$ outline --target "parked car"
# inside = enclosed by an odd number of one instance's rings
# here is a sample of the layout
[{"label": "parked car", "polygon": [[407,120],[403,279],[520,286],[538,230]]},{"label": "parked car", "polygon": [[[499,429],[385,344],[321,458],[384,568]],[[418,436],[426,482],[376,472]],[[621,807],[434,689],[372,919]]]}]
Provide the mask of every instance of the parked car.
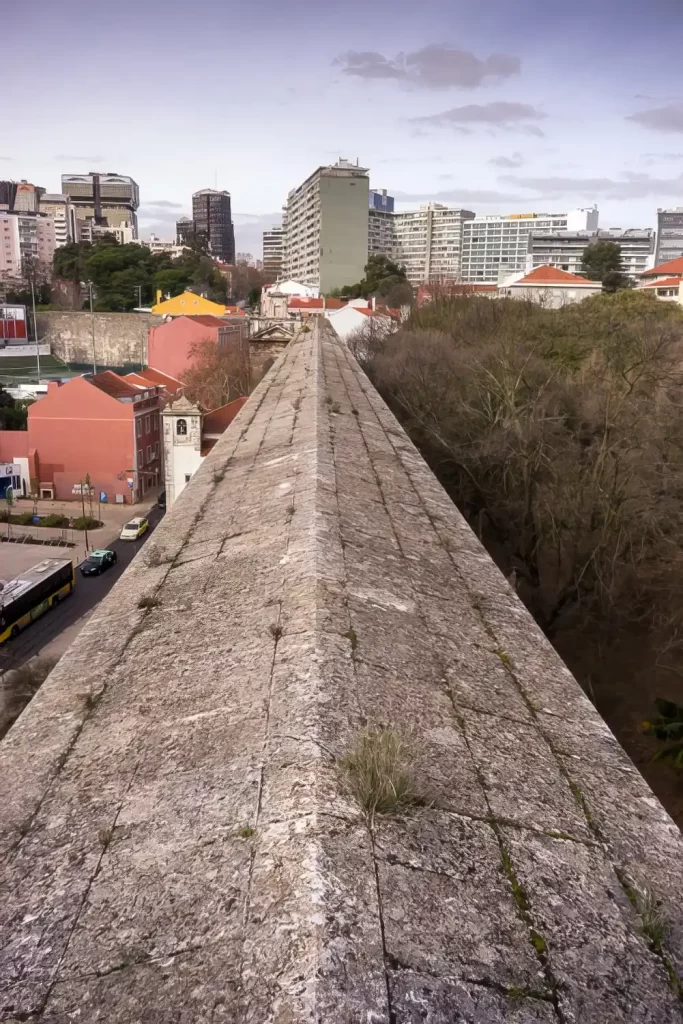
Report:
[{"label": "parked car", "polygon": [[120,534],[120,539],[125,540],[138,540],[148,530],[149,524],[147,518],[137,517],[129,521],[123,528]]},{"label": "parked car", "polygon": [[157,505],[160,509],[165,510],[166,508],[166,491],[164,490],[160,492],[157,501]]},{"label": "parked car", "polygon": [[107,569],[116,564],[117,558],[116,552],[107,549],[93,550],[85,561],[80,566],[80,570],[83,576],[88,576],[99,575]]}]

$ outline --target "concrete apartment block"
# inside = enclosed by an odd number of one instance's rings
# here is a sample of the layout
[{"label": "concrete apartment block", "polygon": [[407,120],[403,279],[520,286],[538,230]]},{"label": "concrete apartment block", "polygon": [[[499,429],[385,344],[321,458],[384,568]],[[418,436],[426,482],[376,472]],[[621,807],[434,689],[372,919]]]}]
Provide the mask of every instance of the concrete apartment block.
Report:
[{"label": "concrete apartment block", "polygon": [[612,242],[619,245],[621,250],[621,271],[635,281],[652,265],[655,242],[655,232],[651,229],[626,229],[614,228],[595,231],[557,231],[541,233],[530,231],[528,239],[527,271],[547,265],[575,274],[581,274],[583,255],[588,245],[602,241]]},{"label": "concrete apartment block", "polygon": [[657,244],[655,260],[655,266],[683,256],[683,206],[672,208],[658,208]]},{"label": "concrete apartment block", "polygon": [[459,280],[461,275],[461,257],[464,227],[475,215],[472,211],[454,208],[436,203],[422,205],[419,210],[395,213],[393,217],[393,257],[398,264],[404,267],[409,282],[414,286],[430,282]]},{"label": "concrete apartment block", "polygon": [[556,214],[538,213],[478,216],[467,221],[463,227],[462,250],[462,281],[469,283],[497,283],[502,267],[509,274],[526,270],[530,234],[560,231],[576,232],[581,231],[595,232],[598,228],[599,211],[594,206]]},{"label": "concrete apartment block", "polygon": [[[316,318],[295,337],[0,745],[0,848],[5,886],[0,904],[0,1019],[35,1023],[276,1024],[682,1024],[676,977],[683,971],[683,843],[681,835],[330,325]],[[345,765],[367,726],[404,735],[415,803],[368,816]],[[639,892],[649,893],[667,930],[658,944],[649,936]]]},{"label": "concrete apartment block", "polygon": [[283,276],[317,289],[323,294],[346,285],[352,285],[362,279],[368,253],[368,225],[369,183],[368,170],[345,160],[339,160],[336,164],[319,168],[300,186],[289,193],[284,214],[284,253]]}]

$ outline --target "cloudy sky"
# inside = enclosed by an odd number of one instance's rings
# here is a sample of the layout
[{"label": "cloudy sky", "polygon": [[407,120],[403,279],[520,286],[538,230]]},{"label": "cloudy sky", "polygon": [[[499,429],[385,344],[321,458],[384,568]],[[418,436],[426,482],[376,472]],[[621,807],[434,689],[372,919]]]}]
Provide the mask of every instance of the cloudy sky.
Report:
[{"label": "cloudy sky", "polygon": [[232,193],[238,249],[258,252],[260,231],[278,221],[286,193],[318,166],[345,156],[371,168],[371,186],[390,190],[403,209],[433,199],[486,213],[558,210],[598,203],[601,226],[655,226],[657,206],[683,205],[683,75],[681,71],[683,0],[490,0],[482,6],[467,0],[346,0],[343,5],[310,0],[200,0],[192,5],[175,0],[62,0],[58,8],[44,0],[12,4],[3,17],[4,81],[17,84],[0,136],[0,175],[59,190],[60,173],[99,170],[131,174],[141,186],[140,229],[171,237],[176,217],[189,212],[192,191],[217,185]]}]

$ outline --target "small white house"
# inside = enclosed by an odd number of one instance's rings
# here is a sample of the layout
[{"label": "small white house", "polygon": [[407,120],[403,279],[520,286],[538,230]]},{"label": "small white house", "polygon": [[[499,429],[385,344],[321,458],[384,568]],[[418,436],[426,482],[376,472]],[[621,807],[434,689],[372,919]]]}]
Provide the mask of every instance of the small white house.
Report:
[{"label": "small white house", "polygon": [[370,333],[376,330],[378,334],[385,335],[399,326],[399,318],[394,311],[390,311],[383,307],[376,309],[354,306],[349,304],[340,309],[326,311],[325,315],[341,339],[345,340],[358,330],[363,329]]},{"label": "small white house", "polygon": [[673,301],[683,306],[683,258],[678,258],[666,262],[646,271],[641,277],[637,289],[644,289],[658,299],[665,301]]},{"label": "small white house", "polygon": [[288,319],[288,303],[292,297],[297,297],[313,299],[317,299],[319,294],[317,289],[292,280],[278,281],[271,285],[264,286],[261,293],[260,312],[261,316],[270,319]]},{"label": "small white house", "polygon": [[548,308],[558,308],[581,301],[590,296],[602,293],[602,282],[587,279],[545,264],[529,272],[516,273],[503,279],[499,284],[498,296],[528,300]]}]

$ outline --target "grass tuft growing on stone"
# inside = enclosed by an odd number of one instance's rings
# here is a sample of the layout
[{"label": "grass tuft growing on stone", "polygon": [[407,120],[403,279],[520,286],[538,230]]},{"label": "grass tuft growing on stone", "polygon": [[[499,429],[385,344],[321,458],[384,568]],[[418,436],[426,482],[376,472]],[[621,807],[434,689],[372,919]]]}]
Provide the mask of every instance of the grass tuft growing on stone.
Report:
[{"label": "grass tuft growing on stone", "polygon": [[213,483],[219,483],[224,479],[225,475],[225,469],[213,469]]},{"label": "grass tuft growing on stone", "polygon": [[249,826],[245,826],[239,829],[238,834],[240,838],[247,839],[252,838],[255,834],[255,829]]},{"label": "grass tuft growing on stone", "polygon": [[149,609],[157,607],[161,605],[161,601],[156,596],[150,595],[145,595],[139,599],[137,607],[140,609]]},{"label": "grass tuft growing on stone", "polygon": [[273,623],[269,625],[269,630],[276,642],[281,638],[283,634],[283,630],[282,626],[278,623]]},{"label": "grass tuft growing on stone", "polygon": [[379,727],[366,727],[358,733],[354,744],[341,761],[341,765],[348,787],[371,823],[377,814],[393,814],[410,806],[424,803],[414,783],[412,775],[412,752],[406,740],[395,729]]},{"label": "grass tuft growing on stone", "polygon": [[173,561],[173,556],[171,556],[162,548],[157,547],[153,542],[149,542],[146,546],[146,565],[149,567],[157,567]]},{"label": "grass tuft growing on stone", "polygon": [[352,653],[353,651],[354,653],[358,646],[358,637],[354,629],[350,627],[350,629],[342,634],[342,636],[350,641]]},{"label": "grass tuft growing on stone", "polygon": [[637,888],[633,887],[626,890],[640,918],[643,935],[647,938],[654,951],[660,952],[668,934],[668,924],[665,918],[661,902],[647,883]]}]

